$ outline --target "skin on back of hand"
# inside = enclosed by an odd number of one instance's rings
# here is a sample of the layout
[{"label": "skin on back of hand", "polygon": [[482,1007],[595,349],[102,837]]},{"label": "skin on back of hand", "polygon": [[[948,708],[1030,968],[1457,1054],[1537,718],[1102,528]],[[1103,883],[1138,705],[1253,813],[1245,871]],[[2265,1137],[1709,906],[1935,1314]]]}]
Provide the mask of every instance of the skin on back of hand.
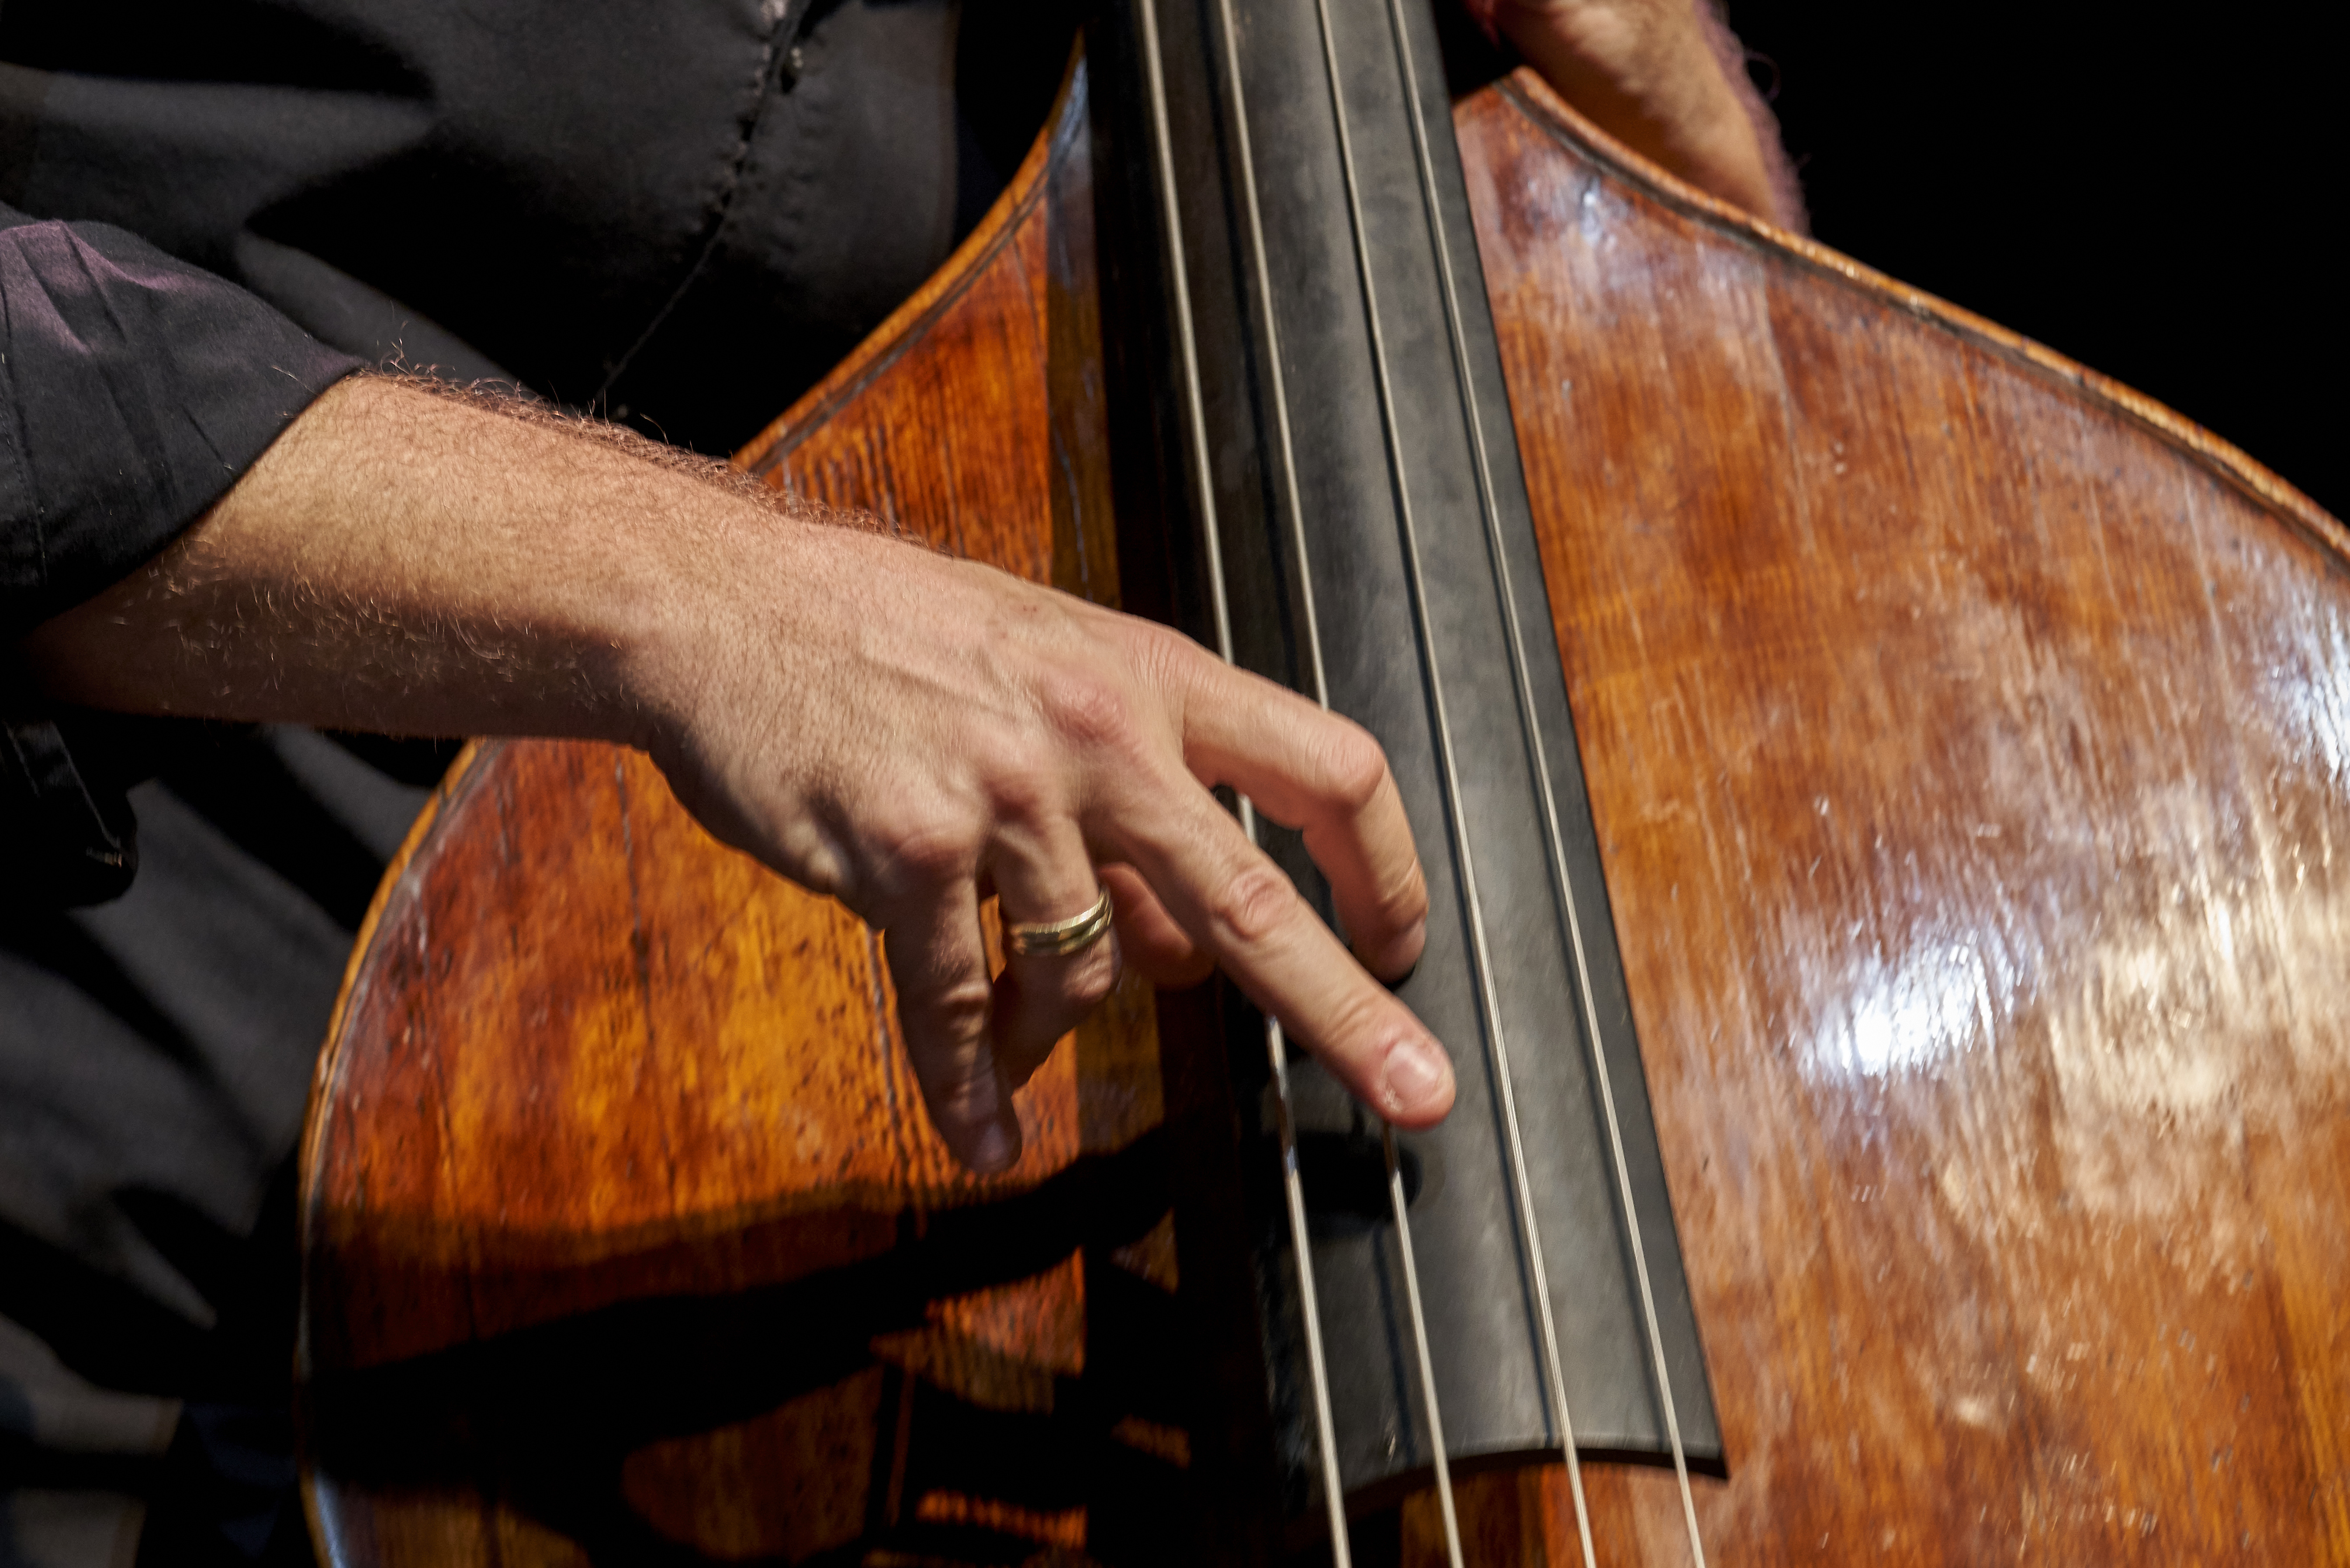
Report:
[{"label": "skin on back of hand", "polygon": [[[562,735],[640,746],[710,831],[803,886],[837,898],[884,933],[906,1040],[932,1117],[957,1155],[983,1170],[1009,1165],[1020,1149],[1011,1093],[1114,981],[1118,945],[1024,960],[991,977],[979,909],[993,894],[1009,922],[1051,922],[1084,911],[1108,882],[1122,948],[1156,978],[1194,977],[1210,959],[1366,1101],[1405,1127],[1431,1125],[1451,1107],[1454,1080],[1442,1047],[1381,984],[1418,961],[1427,909],[1422,874],[1385,755],[1364,730],[1272,682],[1227,666],[1178,632],[881,535],[864,518],[818,511],[712,464],[602,425],[392,378],[359,376],[324,394],[208,515],[140,572],[34,632],[24,651],[52,694],[96,707],[425,734]],[[1271,819],[1302,828],[1356,946],[1349,951],[1210,792],[1239,788]]]}]

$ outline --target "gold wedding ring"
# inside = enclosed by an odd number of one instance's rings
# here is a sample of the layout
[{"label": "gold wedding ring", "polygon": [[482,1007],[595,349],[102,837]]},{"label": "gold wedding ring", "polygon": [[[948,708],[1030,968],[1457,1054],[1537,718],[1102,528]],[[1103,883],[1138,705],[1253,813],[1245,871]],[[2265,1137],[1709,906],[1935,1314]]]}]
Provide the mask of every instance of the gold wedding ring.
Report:
[{"label": "gold wedding ring", "polygon": [[1112,900],[1108,889],[1104,886],[1096,903],[1083,914],[1055,922],[1005,922],[1003,928],[1003,943],[1008,953],[1025,958],[1053,958],[1069,956],[1092,945],[1109,929],[1112,922]]}]

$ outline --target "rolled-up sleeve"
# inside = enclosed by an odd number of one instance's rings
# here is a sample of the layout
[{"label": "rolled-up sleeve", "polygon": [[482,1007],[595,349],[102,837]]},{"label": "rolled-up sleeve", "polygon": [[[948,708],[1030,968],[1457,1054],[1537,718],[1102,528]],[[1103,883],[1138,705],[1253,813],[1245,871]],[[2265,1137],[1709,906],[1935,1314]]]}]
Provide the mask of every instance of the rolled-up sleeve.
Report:
[{"label": "rolled-up sleeve", "polygon": [[[359,367],[357,361],[318,343],[256,297],[107,224],[39,221],[0,205],[0,649],[135,570],[204,513],[326,387]],[[120,785],[77,764],[71,725],[0,686],[0,898],[68,904],[117,894],[129,878],[128,817],[115,798]]]},{"label": "rolled-up sleeve", "polygon": [[219,498],[322,389],[358,367],[356,361],[317,342],[258,298],[109,225],[34,221],[0,206],[0,639],[11,639],[103,589],[154,555]]}]

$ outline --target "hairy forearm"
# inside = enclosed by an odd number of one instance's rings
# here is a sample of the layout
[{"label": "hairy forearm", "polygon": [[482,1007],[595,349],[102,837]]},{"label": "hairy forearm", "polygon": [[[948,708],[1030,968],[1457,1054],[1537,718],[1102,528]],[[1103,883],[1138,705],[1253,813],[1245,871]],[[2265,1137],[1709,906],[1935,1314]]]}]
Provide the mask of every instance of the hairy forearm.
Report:
[{"label": "hairy forearm", "polygon": [[1365,971],[1209,792],[1228,784],[1304,832],[1363,961],[1393,976],[1418,959],[1426,894],[1399,799],[1378,746],[1360,729],[1158,627],[792,505],[724,472],[598,425],[364,378],[322,397],[204,519],[132,579],[36,630],[24,652],[56,695],[119,709],[432,733],[553,734],[618,740],[650,751],[685,805],[715,835],[881,928],[914,1071],[940,1128],[964,1158],[993,1170],[1020,1145],[1010,1092],[1108,990],[1117,949],[1013,961],[992,974],[978,909],[991,894],[1014,922],[1066,919],[1115,882],[1122,942],[1156,977],[1183,979],[1211,957],[1355,1090],[1404,1126],[1427,1126],[1450,1106],[1453,1080],[1441,1047]]},{"label": "hairy forearm", "polygon": [[602,427],[384,377],[355,377],[325,394],[205,517],[145,568],[32,634],[23,651],[47,690],[71,701],[123,711],[305,722],[417,734],[564,734],[639,741],[657,716],[648,707],[682,699],[660,680],[656,654],[670,629],[690,615],[697,562],[705,573],[730,536],[795,526],[710,466]]}]

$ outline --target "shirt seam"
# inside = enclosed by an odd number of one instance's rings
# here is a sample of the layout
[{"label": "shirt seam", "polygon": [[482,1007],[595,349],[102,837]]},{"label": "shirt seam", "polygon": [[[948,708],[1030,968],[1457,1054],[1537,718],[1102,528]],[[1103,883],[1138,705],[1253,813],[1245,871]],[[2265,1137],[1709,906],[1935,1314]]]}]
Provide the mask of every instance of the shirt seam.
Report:
[{"label": "shirt seam", "polygon": [[607,372],[590,400],[590,409],[601,408],[638,356],[654,337],[704,271],[715,253],[756,144],[756,134],[775,94],[771,90],[785,42],[795,36],[812,7],[813,0],[787,0],[776,10],[764,49],[754,95],[747,111],[738,117],[738,140],[714,200],[708,204],[700,244],[683,275],[628,348]]},{"label": "shirt seam", "polygon": [[[35,588],[36,603],[46,603],[51,587],[45,513],[26,460],[27,436],[24,425],[24,402],[8,351],[13,348],[14,313],[4,288],[0,288],[0,379],[5,379],[10,417],[5,433],[6,457],[29,512],[26,519],[31,534],[37,582]],[[10,244],[22,255],[21,247]]]}]

